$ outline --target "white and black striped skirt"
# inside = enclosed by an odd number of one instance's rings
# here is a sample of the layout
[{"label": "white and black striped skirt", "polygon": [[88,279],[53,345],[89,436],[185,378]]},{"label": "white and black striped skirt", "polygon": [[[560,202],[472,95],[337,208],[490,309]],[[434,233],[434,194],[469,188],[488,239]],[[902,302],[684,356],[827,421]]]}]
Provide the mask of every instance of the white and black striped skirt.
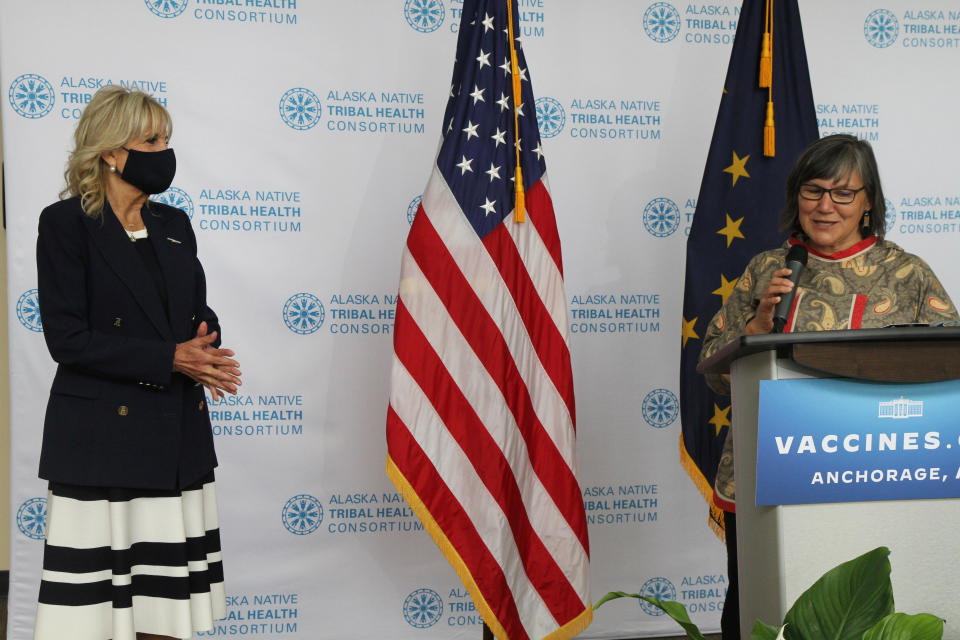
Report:
[{"label": "white and black striped skirt", "polygon": [[214,477],[212,472],[202,480],[181,490],[171,491],[85,487],[50,482],[47,509],[47,532],[34,640],[135,640],[137,632],[184,638],[213,627],[213,621],[226,616],[225,596]]}]

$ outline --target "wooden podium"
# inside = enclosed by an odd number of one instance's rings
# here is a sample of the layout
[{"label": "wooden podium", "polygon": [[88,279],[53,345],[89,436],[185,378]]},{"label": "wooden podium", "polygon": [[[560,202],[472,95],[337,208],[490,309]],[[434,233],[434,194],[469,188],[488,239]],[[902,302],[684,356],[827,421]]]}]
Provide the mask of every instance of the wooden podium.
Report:
[{"label": "wooden podium", "polygon": [[[732,434],[734,438],[741,635],[749,639],[755,618],[777,626],[796,598],[830,568],[881,545],[891,548],[892,580],[897,611],[909,613],[929,612],[946,619],[944,638],[960,640],[960,499],[902,500],[787,505],[762,507],[756,505],[758,400],[760,381],[805,378],[851,378],[877,384],[931,382],[960,379],[960,327],[907,327],[752,336],[744,336],[725,347],[697,368],[702,373],[729,373],[731,378]],[[956,416],[960,422],[960,397],[956,398]],[[960,466],[960,446],[955,459]]]}]

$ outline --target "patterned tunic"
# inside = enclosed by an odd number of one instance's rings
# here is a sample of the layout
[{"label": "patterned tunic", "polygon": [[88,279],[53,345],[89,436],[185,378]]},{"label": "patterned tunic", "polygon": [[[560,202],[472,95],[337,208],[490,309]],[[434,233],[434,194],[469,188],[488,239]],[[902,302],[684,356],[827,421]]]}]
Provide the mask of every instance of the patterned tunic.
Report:
[{"label": "patterned tunic", "polygon": [[[802,332],[884,327],[891,324],[922,323],[931,324],[960,322],[960,317],[935,274],[922,259],[906,252],[894,243],[871,236],[842,252],[828,256],[810,249],[808,262],[800,277],[794,302],[784,332]],[[723,306],[714,317],[704,338],[700,361],[708,358],[725,345],[744,334],[746,324],[754,317],[758,303],[774,272],[783,267],[789,247],[802,241],[792,237],[782,247],[761,253],[752,259]],[[715,484],[717,504],[731,511],[735,496],[733,469],[733,437],[728,433],[722,452]],[[707,375],[707,383],[717,393],[730,395],[729,381],[718,375]]]}]

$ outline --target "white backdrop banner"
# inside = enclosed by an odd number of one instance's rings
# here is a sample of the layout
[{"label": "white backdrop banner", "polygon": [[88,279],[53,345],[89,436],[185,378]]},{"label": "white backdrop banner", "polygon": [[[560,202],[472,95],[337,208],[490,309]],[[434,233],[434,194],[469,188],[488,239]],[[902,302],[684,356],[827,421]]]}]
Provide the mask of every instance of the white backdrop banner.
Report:
[{"label": "white backdrop banner", "polygon": [[[12,453],[12,543],[9,639],[27,640],[31,633],[40,573],[46,488],[36,475],[44,409],[54,366],[44,345],[37,305],[34,249],[39,211],[57,198],[76,120],[96,89],[109,83],[141,88],[165,104],[174,118],[178,179],[160,198],[190,213],[226,345],[237,351],[244,373],[243,393],[210,406],[219,459],[218,479],[229,617],[199,637],[224,639],[481,638],[481,620],[461,583],[384,475],[387,387],[400,252],[434,156],[448,91],[461,3],[456,0],[88,0],[41,0],[0,4],[0,71],[9,262]],[[564,252],[578,410],[580,470],[591,536],[594,600],[608,590],[640,591],[683,602],[704,630],[716,631],[726,586],[724,549],[707,526],[707,508],[679,464],[678,376],[685,237],[692,218],[739,12],[737,1],[520,0],[523,46],[535,79],[536,104]],[[948,267],[960,234],[960,194],[953,157],[960,146],[955,68],[960,60],[960,9],[936,0],[917,11],[910,0],[807,0],[800,6],[821,132],[851,132],[874,143],[887,191],[889,238],[928,260],[955,298],[960,296],[960,270]],[[583,638],[622,638],[679,633],[679,629],[656,610],[629,600],[605,605]]]}]

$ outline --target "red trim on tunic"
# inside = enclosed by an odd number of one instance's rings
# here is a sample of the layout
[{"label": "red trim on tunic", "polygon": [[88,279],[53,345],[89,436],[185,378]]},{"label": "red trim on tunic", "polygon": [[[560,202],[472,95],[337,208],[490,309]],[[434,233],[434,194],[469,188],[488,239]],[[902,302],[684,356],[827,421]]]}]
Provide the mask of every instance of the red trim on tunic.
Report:
[{"label": "red trim on tunic", "polygon": [[725,512],[736,513],[736,507],[734,502],[727,501],[714,492],[713,497],[713,504]]},{"label": "red trim on tunic", "polygon": [[862,322],[867,302],[867,296],[863,294],[856,294],[854,297],[854,302],[851,314],[849,326],[850,329],[858,329],[862,328]]},{"label": "red trim on tunic", "polygon": [[871,235],[856,243],[850,247],[842,251],[832,254],[824,254],[810,247],[809,245],[798,238],[792,237],[787,240],[790,245],[802,245],[806,247],[809,253],[819,258],[826,260],[840,260],[847,259],[873,246],[878,240],[877,236]]},{"label": "red trim on tunic", "polygon": [[803,288],[798,287],[788,315],[787,322],[784,327],[782,333],[788,333],[792,332],[795,315],[801,299],[803,296]]}]

